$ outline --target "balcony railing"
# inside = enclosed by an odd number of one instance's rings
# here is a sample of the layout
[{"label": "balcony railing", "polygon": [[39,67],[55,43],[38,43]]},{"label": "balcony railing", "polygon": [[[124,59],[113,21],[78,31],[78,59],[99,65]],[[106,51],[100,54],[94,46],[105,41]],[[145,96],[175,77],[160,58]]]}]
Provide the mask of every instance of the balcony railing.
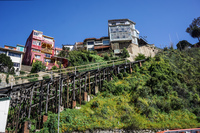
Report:
[{"label": "balcony railing", "polygon": [[41,48],[41,51],[45,53],[49,53],[52,54],[52,50],[47,48]]}]

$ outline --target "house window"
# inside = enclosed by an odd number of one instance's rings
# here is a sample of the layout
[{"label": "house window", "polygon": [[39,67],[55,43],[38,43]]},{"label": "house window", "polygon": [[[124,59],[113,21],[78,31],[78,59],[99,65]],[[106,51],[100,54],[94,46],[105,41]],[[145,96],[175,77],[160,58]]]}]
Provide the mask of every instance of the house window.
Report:
[{"label": "house window", "polygon": [[10,52],[9,53],[8,55],[10,56],[19,57],[20,59],[21,55],[22,54]]},{"label": "house window", "polygon": [[33,41],[33,44],[39,46],[41,46],[41,42],[39,41]]},{"label": "house window", "polygon": [[108,40],[103,40],[103,44],[109,44],[111,42]]},{"label": "house window", "polygon": [[20,63],[17,63],[13,62],[13,66],[16,67],[20,67]]},{"label": "house window", "polygon": [[37,59],[40,59],[42,57],[39,55],[35,55],[36,60]]},{"label": "house window", "polygon": [[87,42],[88,45],[94,45],[94,42]]},{"label": "house window", "polygon": [[34,49],[31,50],[35,52],[40,52],[40,50]]},{"label": "house window", "polygon": [[51,60],[49,59],[45,59],[44,62],[52,63],[51,62]]},{"label": "house window", "polygon": [[46,57],[50,58],[51,56],[51,54],[46,54],[45,52],[45,57]]},{"label": "house window", "polygon": [[34,35],[37,36],[40,34],[36,32],[35,33],[34,31]]},{"label": "house window", "polygon": [[6,51],[0,51],[0,54],[6,54]]},{"label": "house window", "polygon": [[94,50],[94,48],[88,48],[89,52],[90,51]]}]

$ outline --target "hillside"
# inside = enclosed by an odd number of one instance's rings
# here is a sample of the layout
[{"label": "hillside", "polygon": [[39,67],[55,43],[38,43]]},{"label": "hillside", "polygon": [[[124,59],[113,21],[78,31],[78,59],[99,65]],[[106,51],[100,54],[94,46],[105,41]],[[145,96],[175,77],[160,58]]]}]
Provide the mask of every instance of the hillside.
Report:
[{"label": "hillside", "polygon": [[[60,128],[62,132],[81,131],[97,129],[160,129],[189,128],[200,127],[200,100],[199,96],[200,92],[200,49],[189,49],[185,51],[172,50],[159,53],[153,58],[149,58],[147,62],[146,61],[140,69],[137,65],[135,65],[132,74],[119,74],[118,77],[114,77],[112,81],[109,82],[105,81],[103,87],[103,91],[96,96],[89,102],[84,105],[82,105],[80,110],[71,109],[67,109],[61,113]],[[49,114],[48,119],[41,132],[56,132],[57,126],[57,114]]]}]

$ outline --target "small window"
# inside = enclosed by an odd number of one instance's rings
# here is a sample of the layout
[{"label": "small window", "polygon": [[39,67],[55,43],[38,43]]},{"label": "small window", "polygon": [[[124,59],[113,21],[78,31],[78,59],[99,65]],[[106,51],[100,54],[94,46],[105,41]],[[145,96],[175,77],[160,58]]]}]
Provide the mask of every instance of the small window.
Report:
[{"label": "small window", "polygon": [[6,51],[0,51],[0,54],[6,54]]},{"label": "small window", "polygon": [[44,62],[52,63],[51,62],[51,60],[49,59],[45,59]]},{"label": "small window", "polygon": [[13,62],[13,66],[16,67],[20,67],[20,63],[17,63]]},{"label": "small window", "polygon": [[40,50],[34,49],[31,50],[35,52],[40,52]]},{"label": "small window", "polygon": [[39,41],[33,41],[33,44],[39,46],[41,46],[41,42]]},{"label": "small window", "polygon": [[51,56],[51,54],[46,54],[45,52],[45,57],[46,57],[50,58]]},{"label": "small window", "polygon": [[116,23],[112,23],[112,25],[116,25]]},{"label": "small window", "polygon": [[94,42],[87,42],[88,45],[94,45]]},{"label": "small window", "polygon": [[39,55],[35,55],[36,60],[37,59],[40,59],[42,57]]},{"label": "small window", "polygon": [[34,35],[37,36],[40,34],[36,32],[35,33],[34,31]]},{"label": "small window", "polygon": [[103,40],[103,44],[109,44],[111,42],[108,40]]},{"label": "small window", "polygon": [[21,55],[22,54],[10,52],[9,53],[8,55],[10,56],[19,57],[20,59]]}]

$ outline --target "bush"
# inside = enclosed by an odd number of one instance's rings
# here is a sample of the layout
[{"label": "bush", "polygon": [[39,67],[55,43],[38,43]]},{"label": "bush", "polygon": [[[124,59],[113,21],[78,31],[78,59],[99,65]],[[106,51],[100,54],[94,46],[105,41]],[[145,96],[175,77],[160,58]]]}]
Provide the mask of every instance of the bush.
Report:
[{"label": "bush", "polygon": [[123,79],[123,75],[124,74],[120,73],[117,75],[118,79]]},{"label": "bush", "polygon": [[32,78],[27,80],[30,82],[33,82],[38,81],[38,78]]},{"label": "bush", "polygon": [[53,70],[59,69],[56,67],[58,66],[53,66],[52,69]]},{"label": "bush", "polygon": [[95,101],[91,104],[91,108],[98,108],[99,106],[99,102],[98,101]]},{"label": "bush", "polygon": [[40,71],[45,70],[46,66],[40,61],[36,60],[32,65],[31,73],[36,73]]},{"label": "bush", "polygon": [[135,61],[142,60],[146,58],[144,54],[140,54],[140,52],[137,57],[136,55]]},{"label": "bush", "polygon": [[122,51],[122,58],[125,58],[130,57],[128,50],[124,47]]},{"label": "bush", "polygon": [[50,78],[49,75],[47,75],[47,74],[43,76],[43,79],[49,79]]},{"label": "bush", "polygon": [[126,72],[124,72],[123,75],[123,77],[128,77],[130,75]]},{"label": "bush", "polygon": [[104,60],[109,61],[110,59],[110,58],[107,53],[104,55]]},{"label": "bush", "polygon": [[20,74],[23,75],[26,73],[24,71],[20,71]]}]

